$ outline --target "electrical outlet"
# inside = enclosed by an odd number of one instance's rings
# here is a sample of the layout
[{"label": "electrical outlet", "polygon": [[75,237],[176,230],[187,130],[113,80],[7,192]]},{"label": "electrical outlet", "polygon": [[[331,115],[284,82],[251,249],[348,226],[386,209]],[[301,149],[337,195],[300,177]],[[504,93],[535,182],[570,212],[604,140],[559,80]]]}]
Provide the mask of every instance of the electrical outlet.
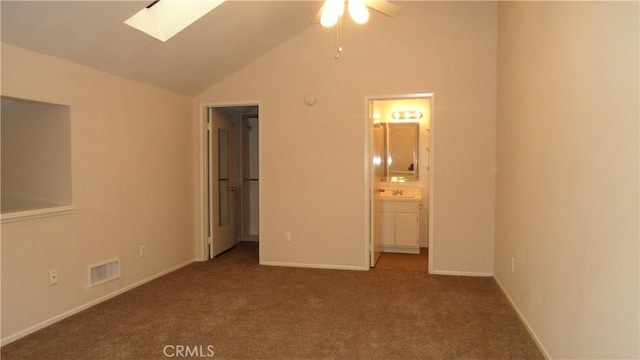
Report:
[{"label": "electrical outlet", "polygon": [[146,254],[146,246],[147,245],[143,244],[141,245],[140,245],[139,249],[139,253],[140,257],[144,257]]},{"label": "electrical outlet", "polygon": [[49,285],[51,286],[57,284],[58,280],[57,271],[56,269],[50,269],[49,272]]},{"label": "electrical outlet", "polygon": [[512,273],[515,272],[515,259],[513,256],[511,259],[511,269]]},{"label": "electrical outlet", "polygon": [[284,241],[287,242],[292,242],[292,239],[291,232],[285,232],[284,235]]}]

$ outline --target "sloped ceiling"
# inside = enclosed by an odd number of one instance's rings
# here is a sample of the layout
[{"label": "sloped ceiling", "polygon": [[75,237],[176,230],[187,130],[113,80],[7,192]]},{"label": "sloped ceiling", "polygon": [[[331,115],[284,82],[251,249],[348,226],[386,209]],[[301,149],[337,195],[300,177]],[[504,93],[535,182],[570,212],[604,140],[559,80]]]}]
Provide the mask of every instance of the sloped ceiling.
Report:
[{"label": "sloped ceiling", "polygon": [[128,26],[122,22],[153,1],[112,1],[1,1],[1,34],[2,42],[71,61],[113,74],[191,96],[196,95],[290,38],[309,27],[314,16],[321,6],[321,1],[227,1],[164,43]]}]

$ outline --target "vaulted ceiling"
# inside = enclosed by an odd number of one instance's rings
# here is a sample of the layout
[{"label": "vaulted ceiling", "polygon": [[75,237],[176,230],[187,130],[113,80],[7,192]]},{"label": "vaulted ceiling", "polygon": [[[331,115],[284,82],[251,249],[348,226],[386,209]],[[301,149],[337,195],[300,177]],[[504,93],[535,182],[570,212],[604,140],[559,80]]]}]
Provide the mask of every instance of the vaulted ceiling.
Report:
[{"label": "vaulted ceiling", "polygon": [[292,37],[312,25],[311,21],[321,6],[321,1],[227,1],[166,42],[162,42],[124,24],[125,20],[153,1],[3,1],[1,3],[1,36],[2,42],[71,61],[113,74],[191,96],[196,95]]}]

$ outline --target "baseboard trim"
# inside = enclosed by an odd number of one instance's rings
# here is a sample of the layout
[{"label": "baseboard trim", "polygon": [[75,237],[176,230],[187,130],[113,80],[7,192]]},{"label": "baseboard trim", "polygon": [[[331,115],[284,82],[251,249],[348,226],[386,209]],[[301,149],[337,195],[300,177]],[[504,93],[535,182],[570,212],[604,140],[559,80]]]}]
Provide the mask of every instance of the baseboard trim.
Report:
[{"label": "baseboard trim", "polygon": [[551,360],[552,358],[531,326],[511,297],[509,295],[506,290],[502,284],[497,278],[498,277],[493,276],[495,281],[505,296],[508,300],[512,307],[514,309],[525,326],[525,327],[533,339],[535,344],[541,352],[545,359]]},{"label": "baseboard trim", "polygon": [[489,272],[471,272],[457,271],[439,270],[435,270],[430,273],[431,274],[437,275],[458,276],[479,277],[493,277],[494,275],[493,273]]},{"label": "baseboard trim", "polygon": [[0,346],[4,346],[10,343],[44,328],[98,304],[119,295],[153,280],[191,264],[197,261],[196,258],[169,268],[153,275],[138,281],[106,295],[74,308],[36,324],[28,327],[4,338],[0,339]]},{"label": "baseboard trim", "polygon": [[393,246],[389,245],[383,245],[380,249],[381,252],[395,253],[414,254],[420,254],[420,247]]},{"label": "baseboard trim", "polygon": [[365,271],[371,268],[368,266],[363,267],[355,266],[335,265],[323,264],[317,264],[297,263],[281,262],[261,261],[259,265],[273,266],[292,267],[309,268],[322,269],[345,270],[354,270]]}]

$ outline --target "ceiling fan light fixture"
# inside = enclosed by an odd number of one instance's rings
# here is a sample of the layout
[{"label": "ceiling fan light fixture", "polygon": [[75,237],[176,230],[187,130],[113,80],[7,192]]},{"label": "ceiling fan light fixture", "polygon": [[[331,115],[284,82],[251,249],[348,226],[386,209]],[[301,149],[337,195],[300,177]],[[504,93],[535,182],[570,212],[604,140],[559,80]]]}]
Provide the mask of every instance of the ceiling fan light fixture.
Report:
[{"label": "ceiling fan light fixture", "polygon": [[337,22],[338,20],[338,16],[325,15],[325,13],[324,12],[321,18],[320,23],[323,27],[330,27],[334,26]]},{"label": "ceiling fan light fixture", "polygon": [[350,16],[355,23],[360,24],[364,24],[368,21],[369,17],[369,12],[363,0],[348,0],[348,11]]},{"label": "ceiling fan light fixture", "polygon": [[334,25],[338,22],[339,17],[343,15],[344,11],[344,0],[326,0],[323,9],[321,16],[320,22],[323,27],[330,27]]}]

